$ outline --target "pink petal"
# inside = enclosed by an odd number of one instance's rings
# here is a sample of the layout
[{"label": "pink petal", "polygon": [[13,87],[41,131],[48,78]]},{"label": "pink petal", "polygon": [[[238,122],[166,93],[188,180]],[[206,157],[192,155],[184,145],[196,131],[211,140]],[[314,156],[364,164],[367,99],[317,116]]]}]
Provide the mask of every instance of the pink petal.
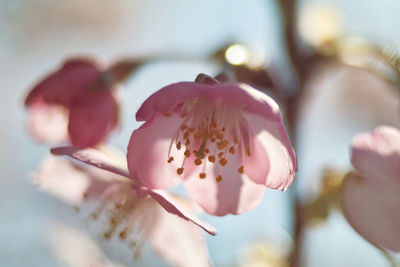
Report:
[{"label": "pink petal", "polygon": [[58,104],[68,107],[74,97],[88,87],[92,85],[98,78],[101,73],[100,71],[93,61],[82,59],[67,60],[62,68],[50,74],[37,84],[31,91],[25,100],[25,104],[29,106],[39,98],[43,98],[47,103]]},{"label": "pink petal", "polygon": [[65,155],[73,158],[84,163],[100,168],[125,177],[132,178],[126,168],[126,163],[121,161],[120,159],[116,158],[115,154],[107,153],[91,148],[83,149],[71,146],[66,146],[62,147],[51,148],[51,153],[55,155]]},{"label": "pink petal", "polygon": [[154,250],[159,253],[161,257],[174,266],[181,267],[187,267],[189,262],[191,267],[203,267],[210,266],[210,260],[206,243],[202,234],[196,226],[181,219],[175,216],[173,216],[164,211],[161,211],[157,220],[157,222],[150,234],[149,241]]},{"label": "pink petal", "polygon": [[147,121],[157,112],[162,113],[172,111],[176,106],[196,97],[205,97],[216,106],[222,103],[228,103],[238,108],[264,117],[276,121],[280,121],[281,117],[278,105],[268,96],[249,86],[227,83],[211,85],[207,84],[192,82],[181,82],[166,86],[149,97],[141,106],[136,115],[137,121]]},{"label": "pink petal", "polygon": [[261,184],[265,184],[269,173],[270,167],[270,161],[267,154],[263,144],[260,142],[259,138],[253,138],[253,142],[252,147],[251,156],[248,156],[246,151],[242,152],[245,155],[243,164],[244,168],[244,172],[254,183]]},{"label": "pink petal", "polygon": [[83,202],[85,191],[89,188],[91,181],[90,176],[86,173],[79,170],[79,167],[75,166],[67,160],[54,157],[47,157],[42,163],[38,171],[35,173],[33,182],[43,190],[54,196],[55,196],[72,205],[77,205]]},{"label": "pink petal", "polygon": [[133,132],[128,147],[127,157],[128,163],[128,167],[131,174],[135,177],[145,186],[151,188],[168,188],[173,186],[180,182],[180,178],[177,174],[176,170],[180,165],[183,160],[183,156],[174,155],[176,159],[171,163],[167,163],[168,159],[168,152],[171,140],[180,126],[182,120],[178,115],[174,114],[170,117],[166,117],[157,113],[155,117],[145,123],[138,129]]},{"label": "pink petal", "polygon": [[[269,164],[269,170],[268,175],[264,181],[267,187],[275,189],[286,190],[293,182],[297,168],[296,156],[283,124],[281,121],[272,121],[257,115],[247,113],[245,116],[250,126],[251,131],[260,144],[263,146],[268,156],[269,161],[264,164]],[[261,182],[261,179],[257,178],[254,182]],[[250,178],[256,179],[254,177],[250,174]]]},{"label": "pink petal", "polygon": [[[226,159],[228,160],[228,164],[220,170],[220,169],[213,164],[207,163],[205,170],[206,178],[202,179],[199,178],[199,173],[203,171],[201,167],[185,181],[185,186],[190,195],[207,213],[219,216],[223,216],[229,213],[236,214],[240,214],[255,208],[260,202],[263,196],[265,189],[264,185],[260,185],[253,182],[245,175],[241,175],[238,171],[239,161],[235,155],[226,155]],[[218,182],[217,183],[216,178],[220,173],[222,176],[222,181]]]},{"label": "pink petal", "polygon": [[400,202],[400,185],[393,183],[383,183],[375,180],[365,179],[356,174],[352,173],[347,175],[343,183],[341,193],[341,207],[346,218],[351,225],[357,232],[371,243],[377,246],[386,248],[396,252],[400,252],[400,214],[398,211],[398,206]]},{"label": "pink petal", "polygon": [[48,105],[40,101],[36,101],[36,103],[32,104],[29,108],[28,126],[29,130],[32,135],[38,142],[50,145],[59,144],[64,143],[68,141],[68,112],[63,106],[57,105]]},{"label": "pink petal", "polygon": [[363,174],[365,178],[378,179],[382,181],[384,179],[397,180],[400,184],[400,131],[395,128],[387,126],[382,126],[377,128],[371,133],[360,134],[354,137],[352,141],[352,152],[351,161],[354,167]]},{"label": "pink petal", "polygon": [[72,145],[82,147],[91,147],[96,145],[105,140],[109,133],[117,126],[118,114],[118,106],[110,91],[107,90],[99,92],[95,91],[91,92],[86,92],[79,95],[74,99],[70,106],[70,112],[68,128]]},{"label": "pink petal", "polygon": [[188,207],[183,205],[172,195],[165,191],[161,190],[153,190],[142,186],[136,185],[131,186],[137,193],[138,197],[142,198],[148,195],[157,202],[168,212],[176,215],[182,218],[195,224],[206,231],[208,233],[212,235],[216,235],[216,231],[215,228],[200,220]]}]

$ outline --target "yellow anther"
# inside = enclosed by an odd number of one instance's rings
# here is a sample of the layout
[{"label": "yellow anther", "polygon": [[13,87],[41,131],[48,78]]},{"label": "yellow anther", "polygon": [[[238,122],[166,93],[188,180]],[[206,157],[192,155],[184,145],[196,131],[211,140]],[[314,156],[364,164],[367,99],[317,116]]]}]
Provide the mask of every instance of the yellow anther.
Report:
[{"label": "yellow anther", "polygon": [[125,230],[121,231],[119,234],[119,238],[122,239],[126,239],[127,235],[127,231]]},{"label": "yellow anther", "polygon": [[175,158],[171,156],[170,158],[169,156],[168,163],[171,163],[174,159]]},{"label": "yellow anther", "polygon": [[247,150],[247,154],[250,158],[251,154],[251,151],[249,147]]},{"label": "yellow anther", "polygon": [[216,180],[217,182],[221,182],[222,180],[222,175],[218,175],[216,178]]},{"label": "yellow anther", "polygon": [[231,146],[229,150],[230,153],[234,155],[236,152],[236,148],[233,146]]},{"label": "yellow anther", "polygon": [[220,152],[218,155],[219,160],[220,159],[223,158],[224,154],[224,152]]},{"label": "yellow anther", "polygon": [[214,155],[210,155],[212,156],[208,156],[208,158],[209,162],[214,163],[215,163],[216,159]]},{"label": "yellow anther", "polygon": [[199,174],[199,178],[202,179],[206,178],[206,173],[203,172]]},{"label": "yellow anther", "polygon": [[178,168],[177,170],[177,174],[180,175],[183,173],[184,169],[185,168]]},{"label": "yellow anther", "polygon": [[244,166],[243,165],[239,167],[238,170],[239,173],[242,174],[244,173]]},{"label": "yellow anther", "polygon": [[223,140],[218,142],[217,141],[217,145],[218,149],[222,150],[223,149],[228,145],[228,141],[227,140]]},{"label": "yellow anther", "polygon": [[219,161],[219,162],[221,166],[225,166],[228,162],[226,158],[221,158]]},{"label": "yellow anther", "polygon": [[117,218],[113,217],[110,219],[110,224],[113,225],[117,224],[118,222]]},{"label": "yellow anther", "polygon": [[176,143],[176,147],[179,151],[181,148],[181,143],[179,140],[177,144]]},{"label": "yellow anther", "polygon": [[206,155],[207,154],[210,152],[208,148],[206,148],[205,151]]},{"label": "yellow anther", "polygon": [[186,158],[190,157],[191,152],[187,149],[186,149],[184,153],[185,157],[188,157]]},{"label": "yellow anther", "polygon": [[200,158],[196,158],[194,162],[196,166],[198,166],[202,164],[202,160]]}]

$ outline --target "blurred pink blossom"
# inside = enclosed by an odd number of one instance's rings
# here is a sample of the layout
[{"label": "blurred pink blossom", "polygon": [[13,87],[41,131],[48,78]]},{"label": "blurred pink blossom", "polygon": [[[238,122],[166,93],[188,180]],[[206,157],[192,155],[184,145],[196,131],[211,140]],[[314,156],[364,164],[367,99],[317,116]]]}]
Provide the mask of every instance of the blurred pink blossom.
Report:
[{"label": "blurred pink blossom", "polygon": [[371,133],[365,133],[355,136],[352,141],[352,152],[351,161],[354,167],[358,172],[348,174],[343,182],[341,194],[341,204],[345,217],[356,231],[371,243],[381,248],[385,248],[396,252],[400,252],[400,217],[399,209],[400,201],[400,133],[399,129],[387,126],[380,126]]},{"label": "blurred pink blossom", "polygon": [[[169,194],[163,191],[155,191],[144,189],[137,189],[133,180],[128,178],[99,169],[80,166],[62,158],[48,157],[36,174],[34,182],[43,190],[77,207],[83,212],[91,207],[90,218],[92,224],[103,223],[102,227],[106,227],[103,233],[104,238],[109,239],[116,238],[124,242],[134,249],[136,257],[140,256],[143,245],[147,242],[164,259],[175,266],[186,266],[189,261],[194,266],[209,266],[209,257],[206,245],[198,224],[214,234],[213,228],[202,222],[194,214],[202,210],[189,201],[175,195]],[[102,151],[90,149],[82,150],[73,153],[73,157],[84,159],[88,157],[92,158],[90,164],[99,165],[106,170],[109,162],[121,167],[119,171],[123,172],[123,162],[113,150],[103,148]],[[167,212],[174,213],[197,224],[190,223]],[[134,190],[138,190],[139,194],[135,194]]]},{"label": "blurred pink blossom", "polygon": [[245,84],[221,83],[201,73],[195,82],[180,82],[166,86],[149,97],[142,105],[136,115],[137,121],[146,121],[143,125],[132,133],[127,153],[128,165],[131,176],[136,178],[144,186],[154,189],[158,188],[165,189],[177,185],[182,179],[187,190],[195,201],[208,213],[221,216],[228,213],[239,214],[255,208],[261,200],[266,187],[276,189],[285,190],[292,184],[297,168],[296,157],[286,132],[278,105],[268,96]]},{"label": "blurred pink blossom", "polygon": [[58,144],[70,141],[74,146],[84,147],[89,147],[94,146],[103,141],[118,124],[118,105],[114,97],[116,89],[112,75],[92,60],[80,58],[66,60],[61,68],[50,74],[38,83],[30,92],[25,100],[25,104],[29,112],[29,120],[28,124],[31,134],[40,142],[50,144]]},{"label": "blurred pink blossom", "polygon": [[[140,182],[130,175],[128,170],[126,160],[118,154],[117,156],[112,150],[104,148],[105,147],[96,149],[92,148],[81,149],[76,147],[67,146],[65,147],[59,147],[51,149],[51,152],[55,155],[65,155],[87,164],[112,173],[111,177],[113,178],[110,184],[118,184],[118,180],[116,177],[125,181],[125,188],[129,188],[129,191],[134,190],[138,198],[150,197],[167,211],[195,224],[203,229],[210,234],[215,235],[216,233],[215,229],[211,226],[200,220],[193,214],[191,210],[186,208],[175,201],[176,199],[169,193],[163,190],[154,190],[141,185]],[[65,189],[61,188],[59,189],[65,192]]]}]

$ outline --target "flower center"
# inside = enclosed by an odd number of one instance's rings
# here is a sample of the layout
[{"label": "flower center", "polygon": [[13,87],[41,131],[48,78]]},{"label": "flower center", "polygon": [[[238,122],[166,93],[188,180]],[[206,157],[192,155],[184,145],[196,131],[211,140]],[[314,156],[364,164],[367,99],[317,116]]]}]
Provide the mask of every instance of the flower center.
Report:
[{"label": "flower center", "polygon": [[[239,109],[225,103],[214,108],[207,99],[201,98],[197,98],[187,102],[182,107],[180,115],[183,119],[181,124],[171,142],[168,153],[168,163],[174,162],[174,158],[171,152],[182,153],[184,155],[181,167],[177,168],[177,174],[182,175],[184,171],[184,165],[186,160],[191,157],[194,161],[194,164],[202,168],[199,174],[199,179],[205,179],[207,176],[206,171],[206,164],[213,164],[217,169],[219,174],[216,178],[217,183],[222,181],[222,168],[229,164],[228,155],[236,155],[243,163],[245,154],[251,156],[252,146],[252,136],[247,122]],[[240,174],[244,173],[244,165],[237,166]]]}]

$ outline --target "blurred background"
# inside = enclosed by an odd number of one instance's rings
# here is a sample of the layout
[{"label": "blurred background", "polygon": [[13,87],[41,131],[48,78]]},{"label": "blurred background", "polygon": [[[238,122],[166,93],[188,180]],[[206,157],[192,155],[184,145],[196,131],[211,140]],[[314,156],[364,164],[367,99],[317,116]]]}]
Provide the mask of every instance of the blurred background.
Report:
[{"label": "blurred background", "polygon": [[[0,116],[2,124],[0,133],[0,266],[75,266],[168,266],[151,251],[146,250],[142,259],[134,262],[130,249],[115,242],[98,242],[95,234],[88,231],[86,225],[76,217],[72,208],[58,200],[37,190],[31,183],[32,174],[49,151],[47,147],[35,143],[28,135],[26,129],[26,112],[22,103],[29,89],[44,75],[59,66],[66,57],[81,55],[94,55],[107,62],[120,58],[162,55],[164,59],[142,66],[126,83],[122,95],[122,126],[110,143],[125,152],[131,132],[140,125],[133,118],[141,103],[151,94],[166,84],[186,80],[192,81],[200,72],[216,75],[227,65],[234,66],[238,56],[227,54],[226,44],[241,43],[246,47],[237,54],[250,53],[253,61],[247,61],[249,68],[268,70],[271,83],[277,85],[289,96],[299,84],[303,90],[295,115],[297,132],[293,136],[298,157],[299,168],[296,186],[284,193],[268,189],[261,205],[244,215],[221,217],[204,216],[205,220],[217,228],[217,237],[206,236],[210,254],[215,266],[288,266],[280,259],[286,256],[293,242],[294,230],[293,199],[298,196],[302,203],[312,203],[318,195],[326,169],[350,170],[349,143],[353,135],[362,131],[369,131],[381,124],[400,126],[399,76],[394,70],[376,59],[377,51],[382,51],[394,58],[400,54],[400,2],[396,0],[368,1],[322,0],[305,0],[297,2],[292,25],[298,34],[293,42],[301,55],[309,55],[313,60],[306,74],[296,68],[284,33],[285,25],[280,2],[271,0],[170,1],[152,0],[143,1],[135,0],[70,0],[0,1],[0,79],[3,85],[0,91]],[[323,266],[389,266],[382,255],[351,228],[338,210],[334,209],[319,222],[312,224],[304,230],[299,253],[302,266],[318,267]],[[83,245],[87,239],[95,240],[101,249]],[[98,263],[91,265],[84,258],[95,254]],[[254,85],[265,84],[262,77],[252,80]],[[222,49],[222,62],[217,51]],[[70,259],[83,258],[79,262]],[[79,253],[88,250],[94,253]]]}]

